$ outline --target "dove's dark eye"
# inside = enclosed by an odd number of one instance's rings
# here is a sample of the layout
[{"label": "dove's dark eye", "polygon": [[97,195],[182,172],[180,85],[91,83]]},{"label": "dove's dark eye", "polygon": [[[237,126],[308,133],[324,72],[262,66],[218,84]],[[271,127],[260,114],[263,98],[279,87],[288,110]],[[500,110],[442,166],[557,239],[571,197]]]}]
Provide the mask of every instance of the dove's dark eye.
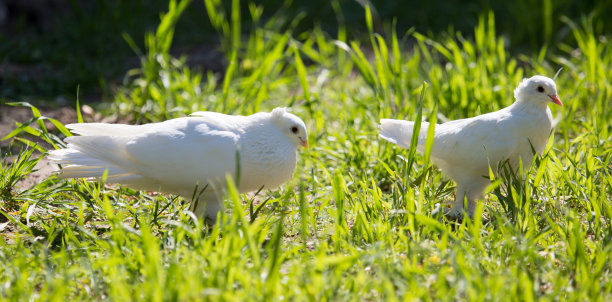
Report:
[{"label": "dove's dark eye", "polygon": [[296,126],[292,126],[291,129],[292,133],[294,133],[294,134],[298,133],[298,127]]},{"label": "dove's dark eye", "polygon": [[537,89],[538,92],[543,93],[544,92],[544,88],[542,86],[538,86]]}]

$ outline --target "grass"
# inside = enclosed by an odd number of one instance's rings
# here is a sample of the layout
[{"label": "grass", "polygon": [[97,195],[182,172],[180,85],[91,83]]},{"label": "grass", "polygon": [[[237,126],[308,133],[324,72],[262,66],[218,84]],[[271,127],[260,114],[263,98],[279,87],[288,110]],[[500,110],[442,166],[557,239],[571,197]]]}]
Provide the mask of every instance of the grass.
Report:
[{"label": "grass", "polygon": [[[14,187],[18,179],[26,178],[42,155],[33,152],[32,135],[61,148],[62,126],[59,133],[48,132],[35,106],[33,119],[8,135],[32,146],[29,150],[2,161],[0,192],[5,240],[0,245],[0,298],[10,300],[227,300],[610,300],[612,296],[612,249],[612,139],[611,135],[612,55],[610,36],[596,34],[593,19],[567,20],[573,40],[544,47],[537,56],[522,56],[508,52],[508,40],[496,33],[494,14],[482,15],[472,35],[451,31],[441,37],[412,31],[377,33],[369,9],[365,9],[367,40],[348,40],[342,21],[333,37],[316,27],[295,37],[291,29],[279,32],[273,21],[261,21],[261,6],[248,6],[253,28],[246,35],[235,37],[242,27],[238,0],[228,11],[215,0],[205,0],[208,15],[220,33],[228,63],[224,76],[194,71],[167,52],[185,1],[172,1],[157,30],[147,36],[140,68],[131,72],[131,81],[123,86],[106,112],[131,116],[135,122],[159,121],[202,109],[244,115],[285,105],[306,121],[311,149],[301,151],[295,178],[278,190],[240,196],[230,185],[226,211],[214,227],[207,228],[189,212],[180,198],[76,180],[61,181],[54,177],[22,192]],[[494,176],[485,202],[478,205],[476,219],[454,223],[432,213],[437,204],[453,198],[453,185],[423,155],[378,140],[376,124],[381,117],[414,119],[420,116],[441,122],[496,110],[512,103],[513,90],[522,78],[538,73],[552,77],[560,66],[564,68],[556,81],[564,107],[551,107],[558,122],[543,155],[535,159],[524,182],[520,176]]]}]

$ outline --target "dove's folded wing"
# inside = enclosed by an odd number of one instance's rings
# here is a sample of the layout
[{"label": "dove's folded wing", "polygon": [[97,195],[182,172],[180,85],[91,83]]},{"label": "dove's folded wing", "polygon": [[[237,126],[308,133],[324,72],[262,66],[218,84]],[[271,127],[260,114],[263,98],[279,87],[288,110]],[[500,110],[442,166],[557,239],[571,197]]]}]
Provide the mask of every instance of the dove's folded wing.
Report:
[{"label": "dove's folded wing", "polygon": [[185,118],[185,124],[180,127],[164,131],[151,132],[131,140],[126,146],[126,152],[133,162],[133,168],[149,178],[152,178],[171,186],[195,186],[197,181],[201,184],[209,180],[224,180],[227,172],[236,172],[236,143],[239,136],[233,131],[214,128],[204,121],[196,118]]},{"label": "dove's folded wing", "polygon": [[247,118],[243,116],[228,115],[220,113],[207,111],[198,111],[190,114],[191,117],[197,119],[202,122],[207,124],[211,128],[223,130],[234,131],[239,131],[241,127],[245,125]]},{"label": "dove's folded wing", "polygon": [[[170,125],[174,125],[174,120],[169,120],[164,122],[139,125],[112,124],[104,123],[85,123],[69,124],[65,127],[70,129],[72,133],[84,136],[134,136],[149,132],[153,129],[159,129],[162,131]],[[244,121],[244,117],[240,116],[234,116],[213,112],[195,112],[190,115],[200,123],[206,124],[211,129],[234,131],[238,129],[240,124]],[[176,120],[184,120],[182,118]]]},{"label": "dove's folded wing", "polygon": [[[410,148],[411,141],[414,130],[414,121],[409,121],[390,119],[381,119],[379,127],[380,132],[379,133],[380,137],[401,147],[406,149]],[[417,148],[420,152],[424,150],[429,123],[425,122],[421,122],[420,131],[417,144]]]},{"label": "dove's folded wing", "polygon": [[147,125],[131,125],[119,124],[97,123],[80,123],[76,124],[69,124],[65,126],[74,134],[78,134],[84,136],[134,136],[142,133],[147,130]]},{"label": "dove's folded wing", "polygon": [[489,118],[489,116],[481,116],[478,118],[473,118],[454,121],[442,124],[436,126],[436,133],[431,155],[434,158],[456,167],[463,167],[468,170],[481,170],[487,167],[475,166],[488,162],[482,159],[488,159],[492,163],[508,158],[514,150],[515,138],[507,134],[507,129],[505,129],[505,120],[497,118]]},{"label": "dove's folded wing", "polygon": [[[232,124],[223,124],[221,120],[211,125],[207,119],[195,117],[186,117],[159,123],[135,126],[125,125],[93,124],[75,124],[70,127],[85,136],[74,136],[66,139],[69,148],[51,151],[50,158],[57,163],[67,165],[62,171],[61,177],[88,177],[101,178],[106,171],[108,181],[119,182],[141,189],[157,190],[159,186],[170,188],[193,188],[198,183],[202,184],[210,180],[217,179],[224,180],[227,171],[235,171],[236,161],[236,142],[238,138],[236,127]],[[133,134],[127,137],[127,133]]]}]

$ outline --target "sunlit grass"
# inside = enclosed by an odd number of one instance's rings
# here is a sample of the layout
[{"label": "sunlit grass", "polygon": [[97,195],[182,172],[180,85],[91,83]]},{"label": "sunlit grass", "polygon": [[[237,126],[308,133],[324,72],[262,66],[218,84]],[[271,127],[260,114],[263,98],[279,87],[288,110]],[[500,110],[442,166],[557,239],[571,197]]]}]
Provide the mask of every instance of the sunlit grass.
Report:
[{"label": "sunlit grass", "polygon": [[[2,163],[1,210],[6,222],[0,223],[8,242],[0,243],[0,298],[9,299],[199,300],[203,298],[235,300],[390,300],[401,299],[440,300],[610,300],[612,289],[610,260],[612,253],[612,154],[611,119],[612,80],[610,36],[594,36],[589,20],[571,26],[576,43],[545,50],[541,59],[514,55],[507,51],[507,41],[496,34],[493,14],[483,16],[472,34],[450,32],[442,38],[416,32],[376,34],[367,9],[365,18],[370,40],[348,41],[342,23],[335,37],[316,29],[300,36],[274,30],[274,17],[262,25],[260,7],[248,6],[255,26],[247,36],[239,37],[239,1],[232,1],[231,12],[213,0],[204,1],[212,24],[219,30],[228,62],[224,76],[196,73],[168,53],[174,25],[187,2],[172,2],[157,31],[148,35],[141,68],[131,72],[132,79],[118,93],[111,110],[131,116],[134,122],[160,121],[203,109],[243,115],[285,105],[307,122],[312,148],[302,151],[295,178],[278,190],[240,196],[230,187],[226,211],[214,227],[208,228],[188,212],[181,199],[78,180],[61,181],[54,177],[23,192],[14,187],[17,180],[26,177],[39,157],[30,151]],[[453,187],[425,157],[411,150],[404,150],[378,140],[376,125],[380,117],[446,121],[496,110],[513,103],[513,90],[522,78],[538,73],[552,77],[559,67],[564,67],[556,82],[565,107],[551,107],[558,122],[542,157],[536,157],[527,177],[491,175],[494,184],[474,219],[455,223],[433,213],[437,204],[452,198]],[[5,138],[18,138],[33,148],[32,135],[60,148],[65,128],[53,121],[62,133],[50,134],[34,106],[34,117]]]}]

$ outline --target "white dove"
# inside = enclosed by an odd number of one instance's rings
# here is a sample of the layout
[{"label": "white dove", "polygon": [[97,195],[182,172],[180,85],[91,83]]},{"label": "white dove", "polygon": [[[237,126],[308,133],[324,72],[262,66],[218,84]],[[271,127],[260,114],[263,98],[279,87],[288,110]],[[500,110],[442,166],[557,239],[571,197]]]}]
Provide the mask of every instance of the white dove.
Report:
[{"label": "white dove", "polygon": [[237,158],[240,164],[237,186],[240,193],[262,189],[274,189],[291,178],[297,164],[297,149],[301,146],[308,147],[307,132],[304,121],[282,108],[277,108],[269,113],[258,113],[248,116],[234,116],[211,112],[197,112],[188,117],[141,125],[86,123],[65,125],[73,132],[82,136],[66,137],[67,148],[50,151],[49,157],[51,161],[63,165],[59,178],[92,178],[100,181],[107,170],[106,182],[118,183],[134,189],[156,191],[179,195],[189,200],[193,199],[196,186],[201,190],[205,188],[197,203],[192,202],[192,208],[198,216],[204,215],[214,223],[218,213],[223,207],[222,197],[226,184],[226,175],[230,175],[236,182]]},{"label": "white dove", "polygon": [[[488,171],[489,165],[495,170],[499,162],[507,160],[516,173],[521,158],[524,171],[528,169],[533,157],[532,147],[538,154],[542,153],[552,129],[552,114],[547,104],[551,102],[562,106],[553,80],[547,77],[537,75],[528,79],[524,79],[514,91],[515,103],[498,111],[485,114],[470,118],[457,120],[435,125],[435,131],[431,153],[432,160],[443,172],[457,183],[456,197],[452,209],[445,214],[454,218],[460,218],[463,214],[463,200],[467,200],[467,214],[472,218],[476,203],[489,183]],[[382,119],[379,126],[381,138],[405,148],[409,148],[413,131],[414,122],[400,120]],[[429,123],[423,122],[420,129],[417,150],[423,152],[425,145]]]}]

